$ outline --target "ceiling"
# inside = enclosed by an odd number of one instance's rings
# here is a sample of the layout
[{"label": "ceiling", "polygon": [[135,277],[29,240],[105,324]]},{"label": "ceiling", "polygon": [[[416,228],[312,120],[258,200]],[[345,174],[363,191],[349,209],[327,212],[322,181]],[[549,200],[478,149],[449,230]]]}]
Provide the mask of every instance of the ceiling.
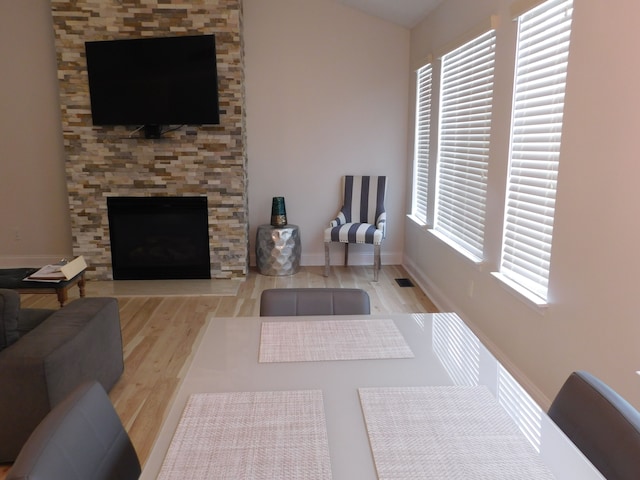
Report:
[{"label": "ceiling", "polygon": [[412,28],[423,19],[444,0],[336,0],[342,4],[407,28]]}]

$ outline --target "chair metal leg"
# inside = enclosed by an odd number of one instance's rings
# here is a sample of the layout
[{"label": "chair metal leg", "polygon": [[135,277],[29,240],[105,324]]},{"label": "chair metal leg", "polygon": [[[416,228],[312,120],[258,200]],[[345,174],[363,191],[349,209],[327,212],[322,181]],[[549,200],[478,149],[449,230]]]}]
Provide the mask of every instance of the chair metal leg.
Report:
[{"label": "chair metal leg", "polygon": [[348,266],[348,258],[349,244],[347,243],[345,243],[344,258],[344,266]]},{"label": "chair metal leg", "polygon": [[330,244],[329,242],[325,242],[325,260],[324,277],[328,277],[329,276],[330,262]]},{"label": "chair metal leg", "polygon": [[380,245],[374,245],[374,281],[377,282],[378,280],[378,275],[380,268],[381,270],[380,249]]}]

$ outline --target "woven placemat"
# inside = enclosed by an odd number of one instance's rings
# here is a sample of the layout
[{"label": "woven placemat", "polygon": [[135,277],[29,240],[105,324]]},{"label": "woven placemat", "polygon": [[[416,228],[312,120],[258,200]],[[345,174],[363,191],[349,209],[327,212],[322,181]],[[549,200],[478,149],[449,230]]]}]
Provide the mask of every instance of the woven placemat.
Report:
[{"label": "woven placemat", "polygon": [[317,320],[294,322],[262,322],[259,362],[281,362],[370,359],[413,358],[413,353],[393,321],[389,319],[368,319],[364,320]]},{"label": "woven placemat", "polygon": [[331,479],[331,471],[322,394],[320,390],[303,391],[213,393],[193,394],[189,398],[159,474],[158,479],[227,479],[231,480],[250,479],[314,479]]},{"label": "woven placemat", "polygon": [[359,388],[359,393],[370,442],[379,479],[485,479],[490,480],[509,479],[514,480],[553,479],[553,476],[542,462],[538,454],[486,387],[448,387]]}]

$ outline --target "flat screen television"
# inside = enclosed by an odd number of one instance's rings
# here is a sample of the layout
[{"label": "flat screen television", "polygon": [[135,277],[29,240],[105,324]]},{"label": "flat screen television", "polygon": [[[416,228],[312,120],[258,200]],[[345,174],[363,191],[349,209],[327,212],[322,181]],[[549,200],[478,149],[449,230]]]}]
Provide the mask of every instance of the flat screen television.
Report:
[{"label": "flat screen television", "polygon": [[175,125],[190,125],[219,124],[219,113],[215,35],[187,36],[126,39],[85,42],[85,47],[93,124],[99,126],[127,125],[144,126],[147,137],[161,136],[162,126]]}]

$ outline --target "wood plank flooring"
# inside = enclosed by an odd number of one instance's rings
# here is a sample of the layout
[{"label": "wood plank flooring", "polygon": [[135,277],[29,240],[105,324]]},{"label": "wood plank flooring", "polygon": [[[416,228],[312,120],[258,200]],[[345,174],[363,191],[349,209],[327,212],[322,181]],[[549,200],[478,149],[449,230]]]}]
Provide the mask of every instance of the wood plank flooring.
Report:
[{"label": "wood plank flooring", "polygon": [[[146,461],[177,387],[186,370],[196,341],[209,313],[222,317],[258,316],[260,293],[267,288],[300,287],[328,287],[363,288],[370,296],[372,314],[396,313],[437,312],[436,307],[418,287],[398,287],[395,278],[408,278],[406,271],[400,266],[382,266],[377,284],[372,281],[371,267],[334,267],[328,279],[322,276],[322,267],[304,267],[296,275],[284,277],[263,276],[253,269],[240,287],[236,296],[157,296],[120,297],[119,301],[124,349],[125,372],[109,395],[132,440],[143,466]],[[32,308],[57,308],[56,295],[22,295],[22,306]],[[0,465],[0,479],[4,478],[10,465]],[[77,288],[70,292],[70,301],[78,297]]]}]

